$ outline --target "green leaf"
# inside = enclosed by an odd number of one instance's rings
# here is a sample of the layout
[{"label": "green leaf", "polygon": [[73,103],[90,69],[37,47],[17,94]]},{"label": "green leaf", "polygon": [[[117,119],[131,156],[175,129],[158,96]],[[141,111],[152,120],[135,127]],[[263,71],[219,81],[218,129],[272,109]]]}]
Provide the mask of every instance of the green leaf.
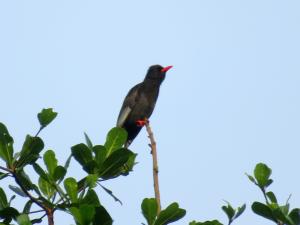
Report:
[{"label": "green leaf", "polygon": [[93,221],[95,214],[95,207],[92,207],[94,206],[83,204],[85,205],[80,205],[79,208],[72,207],[71,206],[70,211],[74,217],[74,218],[78,224],[85,225],[89,225]]},{"label": "green leaf", "polygon": [[64,176],[65,176],[67,171],[66,170],[65,168],[61,166],[57,166],[54,171],[53,177],[55,181],[59,181],[63,180]]},{"label": "green leaf", "polygon": [[75,179],[71,177],[70,177],[66,179],[65,178],[64,185],[65,189],[67,193],[70,198],[72,203],[76,203],[78,198],[77,196],[78,192],[78,188],[77,183]]},{"label": "green leaf", "polygon": [[0,158],[1,158],[6,162],[9,167],[11,167],[13,159],[13,139],[10,135],[6,127],[3,123],[0,123]]},{"label": "green leaf", "polygon": [[9,206],[8,203],[6,195],[3,189],[0,187],[0,210],[2,210],[2,209],[7,207]]},{"label": "green leaf", "polygon": [[295,223],[293,224],[299,225],[300,223],[300,209],[298,208],[296,208],[292,210],[291,211],[289,214],[289,218]]},{"label": "green leaf", "polygon": [[35,219],[31,220],[31,223],[34,224],[38,224],[42,223],[43,219],[41,218],[37,218],[39,219]]},{"label": "green leaf", "polygon": [[155,198],[145,198],[142,203],[141,208],[142,208],[142,212],[144,216],[147,221],[148,225],[153,225],[155,220],[157,216],[157,214],[158,208],[157,203]]},{"label": "green leaf", "polygon": [[156,221],[155,221],[154,225],[165,225],[178,220],[185,216],[186,212],[184,209],[179,208],[179,207],[178,203],[171,203],[166,209],[162,210],[158,216]]},{"label": "green leaf", "polygon": [[39,165],[40,164],[34,163],[32,165],[36,173],[44,179],[44,180],[49,181],[48,175],[46,173]]},{"label": "green leaf", "polygon": [[276,203],[270,203],[266,205],[272,210],[276,210],[275,209],[279,208],[279,205]]},{"label": "green leaf", "polygon": [[[294,225],[294,223],[292,219],[286,214],[285,215],[285,211],[284,213],[285,209],[281,207],[279,207],[275,209],[274,208],[273,213],[274,217],[278,220],[283,222],[285,224],[290,225]],[[286,213],[288,213],[287,211]]]},{"label": "green leaf", "polygon": [[8,204],[11,205],[12,201],[16,198],[16,195],[12,195],[9,200]]},{"label": "green leaf", "polygon": [[233,217],[234,219],[235,211],[232,206],[228,203],[227,202],[227,206],[222,206],[222,209],[226,214],[230,222],[231,220],[232,222]]},{"label": "green leaf", "polygon": [[286,215],[289,213],[289,208],[290,206],[288,202],[287,201],[286,205],[280,206],[281,211]]},{"label": "green leaf", "polygon": [[32,225],[32,224],[27,214],[22,214],[17,217],[17,221],[19,225]]},{"label": "green leaf", "polygon": [[47,181],[41,177],[40,177],[38,181],[38,184],[40,189],[45,196],[49,199],[52,197],[55,191],[55,188]]},{"label": "green leaf", "polygon": [[86,143],[90,150],[91,149],[92,150],[93,149],[93,145],[90,139],[86,133],[84,131],[84,135],[85,137]]},{"label": "green leaf", "polygon": [[79,209],[82,216],[83,222],[83,224],[89,224],[93,221],[95,214],[95,207],[90,205],[87,205],[83,204],[85,205],[80,205]]},{"label": "green leaf", "polygon": [[27,200],[27,203],[25,205],[23,209],[23,213],[25,214],[29,214],[31,207],[33,203],[30,199],[28,202]]},{"label": "green leaf", "polygon": [[126,149],[117,149],[119,150],[115,150],[104,162],[102,166],[99,170],[99,174],[101,178],[106,179],[110,179],[120,175],[122,173],[123,167],[124,165],[133,154],[132,152]]},{"label": "green leaf", "polygon": [[77,225],[83,225],[83,221],[80,211],[77,207],[71,207],[69,210],[72,215],[73,215],[74,219],[75,220]]},{"label": "green leaf", "polygon": [[98,174],[98,166],[95,160],[91,160],[93,161],[89,161],[86,165],[82,167],[87,173],[92,174]]},{"label": "green leaf", "polygon": [[270,186],[273,182],[272,178],[271,180],[270,178],[267,182],[266,187]]},{"label": "green leaf", "polygon": [[135,159],[137,155],[137,153],[136,155],[135,153],[131,155],[125,165],[122,172],[122,175],[128,175],[131,170],[132,172],[133,167],[136,163],[135,164]]},{"label": "green leaf", "polygon": [[100,202],[98,197],[96,193],[93,189],[89,189],[84,197],[80,202],[80,204],[84,204],[96,206],[100,206]]},{"label": "green leaf", "polygon": [[188,224],[190,225],[196,225],[201,224],[195,221],[193,221]]},{"label": "green leaf", "polygon": [[31,164],[35,162],[39,157],[39,153],[43,150],[44,146],[44,144],[41,138],[37,137],[33,137],[29,135],[27,135],[21,151],[20,154],[19,161],[18,159],[17,165],[18,167],[22,167],[28,164]]},{"label": "green leaf", "polygon": [[104,207],[103,206],[99,206],[95,208],[95,217],[93,223],[95,225],[112,225],[113,223],[113,221],[111,217]]},{"label": "green leaf", "polygon": [[95,160],[99,168],[100,167],[101,167],[106,158],[106,153],[107,151],[105,147],[101,145],[97,145],[93,147],[93,151],[95,155]]},{"label": "green leaf", "polygon": [[274,193],[270,191],[266,193],[266,195],[271,202],[273,203],[277,203],[277,199]]},{"label": "green leaf", "polygon": [[80,163],[85,170],[85,171],[89,173],[93,171],[87,170],[87,164],[93,160],[92,152],[85,144],[81,143],[81,144],[76,145],[71,148],[72,152],[72,154],[76,160]]},{"label": "green leaf", "polygon": [[15,174],[18,179],[22,184],[25,189],[28,190],[33,190],[34,186],[34,185],[31,181],[29,177],[24,171],[23,169],[20,169],[16,171],[16,174]]},{"label": "green leaf", "polygon": [[252,205],[252,208],[253,212],[261,216],[270,220],[271,220],[276,223],[277,222],[276,219],[273,214],[272,210],[266,205],[262,203],[258,202],[254,202]]},{"label": "green leaf", "polygon": [[0,218],[4,219],[4,221],[2,221],[6,224],[9,224],[11,220],[16,218],[19,214],[19,213],[15,208],[11,207],[6,207],[8,208],[5,208],[1,210],[0,211]]},{"label": "green leaf", "polygon": [[7,177],[8,175],[9,177],[9,173],[4,173],[0,172],[0,180],[1,180]]},{"label": "green leaf", "polygon": [[251,182],[255,184],[256,184],[255,178],[252,176],[246,173],[246,175]]},{"label": "green leaf", "polygon": [[224,225],[217,220],[213,220],[211,221],[199,222],[193,221],[188,224],[190,225]]},{"label": "green leaf", "polygon": [[17,186],[9,185],[9,188],[14,192],[19,195],[23,197],[27,197],[27,195],[22,191],[24,190],[22,190],[18,187]]},{"label": "green leaf", "polygon": [[127,139],[127,133],[125,129],[118,127],[114,127],[116,128],[112,128],[107,135],[106,141],[104,146],[106,147],[107,151],[107,156],[111,155],[115,150],[122,148],[122,147],[125,143]]},{"label": "green leaf", "polygon": [[68,170],[72,157],[72,154],[70,154],[70,155],[66,161],[64,166],[65,170]]},{"label": "green leaf", "polygon": [[[89,174],[89,175],[85,177],[78,182],[77,183],[78,190],[82,190],[88,187],[91,188],[95,187],[96,185],[97,180],[98,182],[98,176],[95,174]],[[83,192],[82,193],[83,195]]]},{"label": "green leaf", "polygon": [[56,118],[57,114],[57,112],[53,112],[53,109],[51,108],[46,108],[48,109],[43,109],[37,116],[40,124],[42,128],[46,127],[48,125]]},{"label": "green leaf", "polygon": [[57,166],[57,160],[55,156],[55,153],[51,150],[47,150],[49,151],[46,151],[43,157],[44,162],[47,168],[49,174],[53,177],[55,169]]},{"label": "green leaf", "polygon": [[243,206],[237,208],[237,212],[235,216],[234,215],[234,219],[238,218],[245,210],[246,208],[246,204],[241,205]]},{"label": "green leaf", "polygon": [[254,173],[254,175],[257,181],[258,185],[262,188],[263,188],[269,185],[269,178],[271,174],[272,171],[271,170],[268,166],[262,163],[258,163],[255,168]]},{"label": "green leaf", "polygon": [[98,179],[98,176],[95,174],[89,174],[86,178],[85,182],[86,182],[87,187],[92,188],[96,187]]}]

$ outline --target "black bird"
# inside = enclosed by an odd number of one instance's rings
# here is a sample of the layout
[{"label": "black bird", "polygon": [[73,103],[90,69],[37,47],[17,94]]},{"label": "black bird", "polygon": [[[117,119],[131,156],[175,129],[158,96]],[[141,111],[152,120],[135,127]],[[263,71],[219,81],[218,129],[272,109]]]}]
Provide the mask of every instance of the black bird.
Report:
[{"label": "black bird", "polygon": [[130,90],[125,98],[117,120],[117,126],[122,127],[127,131],[128,135],[127,141],[124,147],[128,147],[141,130],[144,124],[143,122],[150,117],[154,109],[159,93],[159,89],[161,84],[165,78],[166,72],[173,67],[171,66],[163,67],[159,65],[150,66],[146,75],[144,81],[136,85]]}]

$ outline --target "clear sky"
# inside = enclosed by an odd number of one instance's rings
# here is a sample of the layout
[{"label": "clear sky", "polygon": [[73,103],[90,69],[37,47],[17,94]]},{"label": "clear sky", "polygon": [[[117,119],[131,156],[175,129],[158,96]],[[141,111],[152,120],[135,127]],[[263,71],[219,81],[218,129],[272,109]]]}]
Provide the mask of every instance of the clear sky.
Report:
[{"label": "clear sky", "polygon": [[[104,143],[106,133],[114,126],[124,97],[131,87],[142,80],[149,66],[153,64],[173,65],[163,84],[155,110],[150,120],[158,145],[161,194],[163,207],[175,201],[187,211],[187,215],[176,224],[186,224],[193,220],[202,221],[212,219],[227,220],[220,208],[224,199],[236,206],[247,203],[247,211],[234,223],[259,225],[272,223],[255,215],[250,208],[252,201],[264,200],[257,187],[250,183],[244,173],[251,173],[257,162],[264,162],[273,169],[274,182],[271,186],[282,205],[291,193],[291,207],[300,207],[299,175],[300,123],[299,89],[300,81],[300,2],[296,0],[255,0],[249,1],[225,0],[105,1],[88,0],[30,1],[0,1],[0,72],[1,96],[0,121],[7,125],[16,142],[15,147],[19,149],[27,133],[34,134],[38,128],[36,115],[43,107],[53,107],[59,114],[57,118],[41,135],[45,142],[46,148],[55,150],[60,163],[64,163],[70,152],[70,146],[84,141],[83,132],[87,132],[95,144]],[[97,191],[102,202],[115,220],[115,225],[140,224],[144,221],[140,211],[140,205],[143,197],[153,197],[151,161],[146,133],[144,129],[131,146],[131,150],[138,153],[137,164],[132,174],[127,177],[105,182],[104,185],[123,201],[122,207],[98,187]],[[74,224],[71,217],[59,213],[55,215],[56,224]],[[72,161],[70,176],[83,177],[79,163]],[[15,202],[21,205],[22,199]]]}]

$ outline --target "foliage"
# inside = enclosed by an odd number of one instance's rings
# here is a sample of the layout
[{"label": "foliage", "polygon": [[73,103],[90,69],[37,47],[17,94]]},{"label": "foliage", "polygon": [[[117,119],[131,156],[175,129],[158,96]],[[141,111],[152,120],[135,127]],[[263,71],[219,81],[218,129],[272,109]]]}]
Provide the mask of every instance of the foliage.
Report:
[{"label": "foliage", "polygon": [[[19,152],[15,152],[13,146],[13,140],[4,124],[0,123],[0,158],[4,161],[5,165],[0,167],[3,172],[0,173],[0,179],[4,179],[9,176],[15,179],[16,185],[8,186],[15,194],[28,199],[24,207],[23,211],[19,211],[15,208],[11,206],[11,201],[15,196],[8,200],[4,190],[0,187],[0,224],[10,224],[13,219],[19,224],[27,225],[41,222],[45,214],[51,217],[57,209],[72,214],[77,225],[94,224],[107,225],[112,224],[112,218],[101,203],[94,189],[98,184],[116,199],[110,190],[101,185],[102,181],[128,175],[132,170],[135,163],[136,154],[122,147],[126,141],[127,133],[121,128],[114,128],[108,133],[106,141],[104,145],[93,145],[87,134],[85,134],[86,142],[75,145],[71,148],[71,156],[64,165],[59,165],[58,161],[53,150],[47,150],[41,157],[41,153],[44,149],[44,141],[37,135],[56,118],[57,113],[50,109],[44,109],[37,115],[40,126],[39,130],[35,136],[27,135],[22,148]],[[82,180],[78,181],[75,178],[66,176],[71,158],[74,158],[82,167],[87,174]],[[25,167],[32,167],[38,176],[38,183],[34,184],[29,176],[25,173]],[[41,209],[41,215],[35,218],[30,214],[32,205],[38,205]],[[43,158],[43,162],[39,162],[38,158]]]},{"label": "foliage", "polygon": [[145,198],[142,203],[141,208],[142,208],[142,212],[146,220],[148,225],[165,225],[171,223],[180,219],[185,216],[186,212],[184,209],[179,208],[179,204],[175,203],[170,204],[167,208],[163,210],[158,213],[157,212],[158,209],[157,202],[154,198]]},{"label": "foliage", "polygon": [[265,199],[265,203],[255,201],[251,207],[253,212],[269,220],[270,220],[279,225],[284,225],[282,224],[291,225],[300,225],[300,208],[295,208],[290,211],[290,206],[287,199],[286,204],[280,204],[277,202],[277,198],[275,194],[271,191],[267,191],[267,188],[274,182],[270,178],[272,171],[266,164],[262,163],[258,163],[254,170],[254,175],[247,175],[250,181],[259,187]]},{"label": "foliage", "polygon": [[[42,222],[43,218],[47,216],[49,224],[54,224],[54,213],[58,210],[71,214],[77,225],[109,225],[113,223],[113,219],[102,204],[96,193],[95,188],[100,187],[115,200],[121,202],[110,190],[103,186],[103,181],[119,178],[121,176],[127,176],[132,171],[135,164],[136,154],[123,147],[127,137],[125,129],[115,127],[110,130],[103,145],[94,145],[86,133],[84,134],[86,143],[80,143],[71,147],[71,154],[63,165],[59,164],[54,151],[50,149],[45,150],[44,141],[37,135],[57,117],[57,113],[49,108],[43,110],[37,115],[40,127],[35,136],[27,135],[20,151],[15,151],[13,138],[4,124],[0,123],[0,165],[0,181],[12,176],[16,184],[7,186],[16,194],[8,198],[3,188],[0,187],[0,225],[10,224],[14,221],[20,225],[29,225]],[[259,188],[263,194],[265,202],[253,202],[251,207],[253,212],[280,225],[300,225],[300,208],[291,209],[288,201],[283,205],[278,203],[275,194],[267,189],[274,181],[270,178],[272,171],[267,165],[260,163],[255,166],[253,175],[247,175],[251,182]],[[185,216],[186,212],[175,201],[159,212],[156,198],[145,198],[140,206],[147,225],[166,225],[179,220]],[[247,209],[245,204],[234,209],[228,201],[222,209],[227,216],[229,225],[239,217]],[[86,176],[79,180],[71,176],[67,176],[70,162],[73,157],[85,172]],[[12,204],[17,194],[27,200],[24,205],[23,210],[17,210]],[[33,183],[25,171],[27,167],[32,167],[38,177],[37,184]],[[188,225],[223,225],[217,219],[209,221],[201,222],[192,221]],[[33,214],[32,206],[39,207],[38,211]]]},{"label": "foliage", "polygon": [[[228,225],[229,225],[236,219],[245,211],[246,207],[246,206],[244,203],[242,206],[235,209],[235,207],[234,209],[228,201],[227,204],[227,205],[222,206],[222,210],[224,211],[228,218]],[[217,220],[212,220],[210,221],[200,222],[193,221],[188,225],[223,225],[222,223]]]}]

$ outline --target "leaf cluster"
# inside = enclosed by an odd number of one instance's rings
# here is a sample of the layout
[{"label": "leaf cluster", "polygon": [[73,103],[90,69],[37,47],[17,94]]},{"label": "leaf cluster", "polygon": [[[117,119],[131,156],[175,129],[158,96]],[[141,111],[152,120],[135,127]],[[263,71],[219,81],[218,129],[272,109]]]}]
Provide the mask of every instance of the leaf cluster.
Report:
[{"label": "leaf cluster", "polygon": [[142,212],[147,222],[147,225],[165,225],[176,221],[180,219],[185,216],[186,212],[186,210],[179,208],[179,204],[175,202],[171,204],[163,210],[158,213],[158,207],[157,202],[155,198],[145,198],[142,203],[141,208],[142,208]]},{"label": "leaf cluster", "polygon": [[[116,200],[118,200],[109,189],[105,188],[101,183],[102,181],[119,177],[121,175],[128,175],[134,166],[136,154],[122,147],[127,139],[127,132],[121,128],[113,128],[108,134],[104,145],[93,145],[89,137],[85,134],[86,143],[81,143],[71,147],[71,154],[64,165],[60,165],[53,150],[47,150],[42,154],[44,147],[44,141],[37,135],[56,118],[57,114],[52,108],[44,109],[37,115],[40,126],[39,130],[35,136],[27,135],[20,151],[15,151],[13,145],[14,141],[4,124],[0,122],[0,157],[6,166],[1,166],[0,180],[10,177],[14,178],[16,185],[9,185],[9,188],[16,194],[27,199],[23,210],[19,211],[11,205],[15,195],[8,200],[4,190],[0,187],[0,224],[10,224],[13,220],[22,225],[40,223],[45,216],[52,217],[57,209],[68,213],[72,215],[77,225],[91,225],[95,224],[100,225],[107,225],[112,224],[112,218],[101,203],[94,189],[99,185]],[[87,175],[79,181],[72,177],[66,177],[69,165],[72,157],[78,162],[87,173]],[[34,184],[31,179],[25,171],[26,167],[32,167],[38,177],[38,183]],[[34,217],[32,207],[34,205],[40,209],[34,212],[39,212],[40,216]],[[42,158],[42,162],[38,161]]]},{"label": "leaf cluster", "polygon": [[290,205],[287,199],[286,204],[279,204],[276,195],[271,191],[267,190],[269,186],[274,182],[270,177],[272,173],[272,171],[266,164],[262,163],[258,163],[254,170],[254,175],[250,175],[246,174],[251,182],[258,186],[265,198],[265,202],[261,202],[255,201],[251,207],[254,213],[274,222],[279,225],[284,225],[282,224],[291,225],[300,225],[300,209],[298,208],[290,209]]},{"label": "leaf cluster", "polygon": [[[85,135],[85,143],[80,143],[71,147],[71,154],[63,165],[59,164],[54,151],[50,149],[45,150],[44,141],[37,135],[57,117],[57,113],[51,108],[43,109],[37,116],[40,126],[36,135],[27,135],[20,151],[15,151],[13,138],[4,124],[0,122],[0,158],[5,165],[0,165],[0,181],[10,177],[14,179],[16,185],[7,185],[16,194],[8,198],[3,188],[0,187],[0,225],[9,225],[14,221],[20,225],[29,225],[42,222],[43,218],[47,215],[49,224],[54,224],[53,217],[55,211],[60,210],[72,215],[77,225],[109,225],[113,223],[113,219],[102,204],[95,190],[96,187],[100,187],[116,201],[121,202],[111,191],[102,184],[105,181],[127,175],[134,169],[136,154],[124,147],[128,135],[124,129],[115,127],[110,130],[103,145],[94,145],[86,133]],[[272,171],[265,163],[257,163],[252,175],[246,174],[250,181],[258,187],[264,196],[265,202],[254,201],[251,207],[253,212],[279,225],[300,225],[300,208],[291,209],[288,200],[283,204],[279,204],[276,195],[268,189],[273,182],[271,178]],[[145,198],[140,206],[147,225],[166,225],[177,221],[184,217],[186,213],[175,201],[159,212],[157,202],[155,198]],[[246,205],[235,208],[228,202],[221,208],[228,217],[228,225],[232,224],[246,209]],[[75,159],[86,173],[85,177],[78,181],[73,176],[67,176],[71,159]],[[17,194],[27,200],[22,210],[17,210],[12,204]],[[216,219],[203,222],[192,221],[188,225],[224,225]],[[31,167],[38,177],[37,184],[33,183],[31,178],[26,171],[26,167]]]}]

